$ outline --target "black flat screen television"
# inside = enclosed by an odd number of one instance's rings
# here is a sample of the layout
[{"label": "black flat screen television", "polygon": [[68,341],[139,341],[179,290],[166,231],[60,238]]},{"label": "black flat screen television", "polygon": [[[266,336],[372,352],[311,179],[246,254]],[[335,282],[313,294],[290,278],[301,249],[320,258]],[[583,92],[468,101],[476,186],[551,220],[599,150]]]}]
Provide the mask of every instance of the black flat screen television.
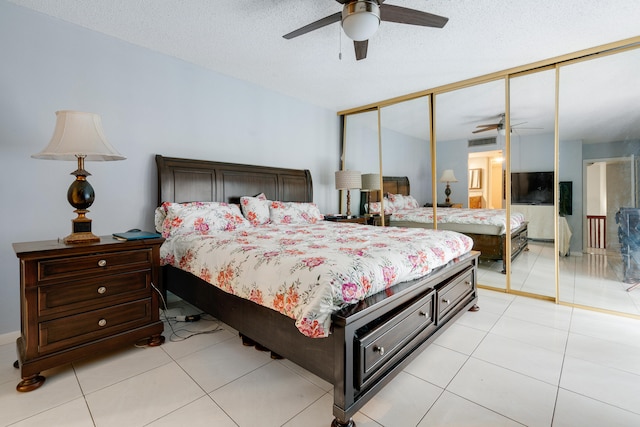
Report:
[{"label": "black flat screen television", "polygon": [[554,172],[512,172],[511,177],[511,204],[517,204],[540,205],[553,205],[554,191],[553,193],[554,176]]}]

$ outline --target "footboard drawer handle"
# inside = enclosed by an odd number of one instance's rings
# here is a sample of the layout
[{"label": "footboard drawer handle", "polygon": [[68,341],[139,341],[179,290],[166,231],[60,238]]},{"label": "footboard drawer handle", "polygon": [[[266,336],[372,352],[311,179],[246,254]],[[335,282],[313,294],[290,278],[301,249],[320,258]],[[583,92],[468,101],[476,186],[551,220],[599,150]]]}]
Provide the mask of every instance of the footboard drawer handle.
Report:
[{"label": "footboard drawer handle", "polygon": [[103,267],[105,267],[107,265],[107,261],[104,259],[102,259],[98,261],[98,266]]},{"label": "footboard drawer handle", "polygon": [[105,294],[107,289],[105,286],[101,286],[97,289],[97,293],[100,294]]},{"label": "footboard drawer handle", "polygon": [[426,318],[427,314],[427,313],[421,310],[419,312],[419,316],[425,316]]},{"label": "footboard drawer handle", "polygon": [[468,280],[466,280],[465,283],[467,286],[471,286],[472,284],[472,282]]},{"label": "footboard drawer handle", "polygon": [[375,346],[373,350],[374,352],[378,352],[382,357],[384,355],[385,351],[384,347],[380,346],[381,347]]},{"label": "footboard drawer handle", "polygon": [[450,300],[446,299],[442,299],[442,301],[443,303],[448,305],[450,304]]},{"label": "footboard drawer handle", "polygon": [[98,325],[101,327],[102,327],[106,326],[107,322],[106,319],[103,318],[98,321]]}]

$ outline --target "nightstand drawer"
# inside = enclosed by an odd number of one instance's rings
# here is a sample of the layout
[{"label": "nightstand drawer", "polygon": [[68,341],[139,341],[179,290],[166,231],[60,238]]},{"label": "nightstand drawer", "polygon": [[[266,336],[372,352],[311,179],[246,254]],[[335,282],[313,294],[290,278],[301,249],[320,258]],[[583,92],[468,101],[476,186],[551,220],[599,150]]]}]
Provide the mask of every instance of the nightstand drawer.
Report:
[{"label": "nightstand drawer", "polygon": [[138,271],[116,274],[65,283],[63,286],[57,285],[38,286],[38,315],[44,317],[65,314],[72,314],[92,308],[100,308],[109,304],[116,303],[118,299],[125,297],[128,301],[149,296],[151,279],[151,268]]},{"label": "nightstand drawer", "polygon": [[152,253],[151,249],[142,249],[140,250],[106,253],[87,256],[80,256],[72,258],[42,260],[38,262],[38,281],[61,279],[81,275],[92,275],[103,271],[107,272],[119,268],[131,268],[134,264],[152,266]]},{"label": "nightstand drawer", "polygon": [[39,324],[39,353],[43,354],[88,342],[129,330],[146,324],[152,321],[152,314],[151,310],[152,304],[151,298],[132,302],[61,318]]}]

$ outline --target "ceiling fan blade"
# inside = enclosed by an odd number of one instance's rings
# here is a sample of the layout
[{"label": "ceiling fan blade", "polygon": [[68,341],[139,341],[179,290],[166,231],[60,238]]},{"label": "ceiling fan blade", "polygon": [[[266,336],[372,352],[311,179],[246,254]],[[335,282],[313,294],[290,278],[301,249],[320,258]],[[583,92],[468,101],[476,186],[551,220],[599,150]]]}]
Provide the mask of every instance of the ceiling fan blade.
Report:
[{"label": "ceiling fan blade", "polygon": [[486,127],[488,128],[479,129],[471,132],[474,134],[487,131],[496,129],[498,128],[492,128]]},{"label": "ceiling fan blade", "polygon": [[482,124],[475,126],[479,128],[480,127],[496,128],[501,125],[497,123],[495,124]]},{"label": "ceiling fan blade", "polygon": [[342,17],[342,12],[338,12],[309,24],[282,36],[286,39],[291,39],[336,22],[341,21]]},{"label": "ceiling fan blade", "polygon": [[[335,0],[339,3],[342,4],[346,4],[351,2],[355,0]],[[375,1],[379,4],[377,5],[381,5],[385,0],[373,0]]]},{"label": "ceiling fan blade", "polygon": [[380,7],[380,17],[382,21],[394,22],[399,23],[423,26],[429,27],[442,28],[448,22],[448,18],[412,9],[386,4],[382,4]]},{"label": "ceiling fan blade", "polygon": [[368,44],[368,40],[363,40],[365,41],[354,41],[354,45],[356,58],[358,60],[365,59],[367,55]]}]

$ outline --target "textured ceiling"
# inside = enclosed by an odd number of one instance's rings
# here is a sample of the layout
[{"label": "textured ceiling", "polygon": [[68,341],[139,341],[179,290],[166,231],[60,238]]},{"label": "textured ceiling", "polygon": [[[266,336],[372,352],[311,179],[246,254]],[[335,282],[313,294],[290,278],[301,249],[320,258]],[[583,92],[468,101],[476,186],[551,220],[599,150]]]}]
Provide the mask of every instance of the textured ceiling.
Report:
[{"label": "textured ceiling", "polygon": [[[7,0],[14,3],[75,24],[214,70],[335,111],[339,111],[569,53],[599,45],[637,36],[640,11],[638,0],[540,0],[532,1],[478,0],[388,0],[387,3],[445,16],[450,19],[443,30],[385,22],[369,41],[368,58],[355,61],[352,42],[342,32],[338,22],[291,40],[285,40],[282,35],[316,20],[341,10],[341,5],[332,0]],[[489,109],[485,107],[484,113],[489,117]]]}]

